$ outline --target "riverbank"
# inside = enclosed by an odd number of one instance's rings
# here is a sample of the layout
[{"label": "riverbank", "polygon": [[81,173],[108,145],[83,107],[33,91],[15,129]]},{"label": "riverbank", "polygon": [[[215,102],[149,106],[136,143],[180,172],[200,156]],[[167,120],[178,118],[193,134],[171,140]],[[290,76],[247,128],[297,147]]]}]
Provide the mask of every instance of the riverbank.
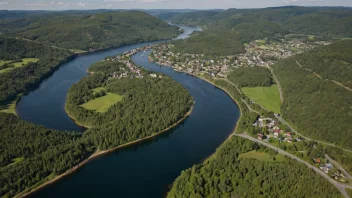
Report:
[{"label": "riverbank", "polygon": [[175,70],[172,66],[164,65],[155,62],[149,58],[148,57],[149,61],[150,61],[155,63],[161,66],[169,67],[173,69],[175,72],[184,73],[185,73],[194,77],[202,79],[202,80],[207,82],[210,84],[211,84],[219,89],[220,89],[226,93],[232,100],[240,110],[240,114],[239,118],[237,122],[234,130],[228,137],[220,146],[216,151],[207,157],[203,160],[202,159],[202,163],[206,162],[213,158],[217,153],[217,150],[229,141],[231,137],[238,133],[237,131],[238,127],[238,123],[242,118],[242,108],[240,104],[239,106],[239,101],[236,100],[229,92],[229,91],[224,88],[217,85],[215,83],[208,79],[204,77],[195,75],[191,73],[188,72]]},{"label": "riverbank", "polygon": [[108,150],[102,151],[98,151],[94,153],[85,160],[80,163],[74,167],[73,167],[62,174],[57,176],[51,180],[50,180],[35,188],[25,193],[21,193],[15,196],[16,197],[26,197],[33,193],[34,193],[47,186],[53,184],[58,181],[71,174],[78,170],[86,164],[92,160],[101,156],[115,151],[119,149],[127,147],[137,143],[140,143],[144,141],[152,139],[162,134],[167,132],[172,129],[176,127],[190,116],[194,108],[193,104],[190,109],[183,117],[183,118],[178,121],[167,128],[153,135],[133,141]]},{"label": "riverbank", "polygon": [[87,126],[81,123],[78,122],[80,121],[78,121],[72,116],[67,108],[66,103],[64,108],[65,108],[66,115],[67,114],[68,115],[70,119],[74,121],[75,124],[86,129],[93,128],[91,126]]}]

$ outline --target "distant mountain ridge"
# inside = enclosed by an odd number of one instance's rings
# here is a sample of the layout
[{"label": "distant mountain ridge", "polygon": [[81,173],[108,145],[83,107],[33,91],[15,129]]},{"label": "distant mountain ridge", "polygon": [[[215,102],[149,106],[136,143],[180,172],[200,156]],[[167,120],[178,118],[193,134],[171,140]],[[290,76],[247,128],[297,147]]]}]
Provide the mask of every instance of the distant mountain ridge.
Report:
[{"label": "distant mountain ridge", "polygon": [[[33,13],[30,17],[26,17],[0,20],[0,32],[6,35],[20,37],[50,45],[56,46],[67,49],[92,50],[107,48],[146,41],[169,39],[175,37],[180,33],[179,28],[172,26],[161,20],[146,13],[138,11],[114,12],[110,12],[84,11],[46,12],[42,11],[38,11]],[[22,13],[18,15],[26,15]]]}]

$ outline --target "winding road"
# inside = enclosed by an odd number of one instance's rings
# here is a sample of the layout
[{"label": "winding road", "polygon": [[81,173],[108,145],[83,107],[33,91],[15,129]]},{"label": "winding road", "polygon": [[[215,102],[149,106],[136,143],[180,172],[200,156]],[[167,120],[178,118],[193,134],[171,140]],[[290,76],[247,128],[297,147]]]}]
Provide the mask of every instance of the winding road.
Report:
[{"label": "winding road", "polygon": [[331,178],[323,172],[318,168],[301,159],[300,158],[285,151],[274,146],[254,138],[248,135],[243,133],[244,134],[233,134],[236,136],[240,137],[245,138],[252,141],[263,145],[276,151],[281,154],[297,161],[304,164],[326,179],[336,187],[341,193],[345,198],[350,198],[345,189],[348,188],[352,188],[352,185],[344,184],[340,183],[335,180]]}]

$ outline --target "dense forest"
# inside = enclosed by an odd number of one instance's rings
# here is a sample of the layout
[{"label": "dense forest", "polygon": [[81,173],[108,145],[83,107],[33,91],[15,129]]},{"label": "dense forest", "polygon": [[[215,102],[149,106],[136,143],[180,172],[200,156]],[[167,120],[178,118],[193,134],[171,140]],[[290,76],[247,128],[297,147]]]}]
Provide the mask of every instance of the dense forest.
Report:
[{"label": "dense forest", "polygon": [[[352,118],[351,108],[352,104],[352,91],[334,83],[332,80],[342,82],[349,85],[352,79],[351,66],[351,52],[352,40],[341,41],[329,46],[325,46],[306,53],[289,58],[289,59],[280,61],[272,67],[281,85],[285,101],[280,109],[284,118],[290,122],[299,131],[312,138],[331,142],[344,147],[352,148],[352,131],[350,122]],[[311,71],[304,68],[306,67],[315,71],[319,74],[315,74]]]},{"label": "dense forest", "polygon": [[[168,77],[164,76],[154,78],[150,76],[150,71],[142,70],[142,74],[145,78],[135,78],[127,77],[119,79],[115,78],[109,78],[110,72],[119,73],[127,71],[127,66],[120,62],[108,61],[96,63],[88,70],[94,73],[73,86],[69,91],[66,103],[66,108],[69,113],[76,121],[91,128],[83,134],[84,138],[92,142],[102,150],[115,147],[125,143],[153,135],[167,128],[181,119],[190,109],[193,104],[192,96],[179,84]],[[113,93],[123,96],[123,100],[113,105],[106,112],[101,113],[86,109],[81,105],[106,93]],[[94,89],[103,86],[105,90],[103,94],[95,94]]]},{"label": "dense forest", "polygon": [[177,36],[180,32],[179,28],[169,25],[165,22],[146,13],[137,11],[129,11],[127,12],[104,12],[100,13],[88,12],[60,12],[38,13],[32,17],[14,18],[0,20],[0,30],[7,35],[21,37],[43,43],[69,49],[90,50],[106,48],[119,46],[127,44],[156,40],[169,39]]},{"label": "dense forest", "polygon": [[262,159],[258,159],[240,158],[241,154],[254,150],[263,153],[276,157],[276,153],[258,144],[248,140],[236,137],[232,137],[218,149],[216,153],[213,157],[201,164],[192,167],[182,172],[180,176],[176,179],[168,195],[169,198],[198,197],[209,197],[213,198],[234,197],[327,197],[342,197],[337,189],[322,177],[304,165],[286,158],[285,160],[275,161],[269,161]]},{"label": "dense forest", "polygon": [[31,62],[25,66],[16,68],[16,69],[6,72],[0,74],[0,109],[5,108],[6,105],[16,98],[17,95],[39,84],[42,79],[49,75],[62,63],[69,60],[71,54],[68,50],[56,48],[34,42],[15,38],[8,38],[0,37],[0,60],[16,60],[24,58],[38,58],[40,61],[35,63]]},{"label": "dense forest", "polygon": [[158,16],[163,19],[172,21],[172,23],[179,24],[194,25],[204,27],[204,31],[196,37],[192,37],[186,40],[175,41],[175,52],[206,54],[207,55],[231,55],[243,52],[244,50],[243,44],[257,39],[269,38],[267,39],[276,39],[276,35],[281,34],[306,34],[323,36],[327,38],[340,38],[352,36],[352,28],[351,24],[352,20],[351,8],[344,8],[292,7],[280,7],[276,8],[254,9],[231,9],[223,11],[200,11],[187,13],[161,14]]},{"label": "dense forest", "polygon": [[262,67],[241,67],[230,72],[227,77],[229,80],[235,84],[240,87],[269,87],[274,83],[273,81],[271,72],[266,68]]},{"label": "dense forest", "polygon": [[42,184],[44,179],[51,179],[55,176],[63,173],[68,169],[76,165],[95,151],[93,145],[80,139],[81,135],[76,133],[64,132],[52,130],[26,122],[11,114],[0,113],[0,197],[7,196],[12,197],[28,188]]}]

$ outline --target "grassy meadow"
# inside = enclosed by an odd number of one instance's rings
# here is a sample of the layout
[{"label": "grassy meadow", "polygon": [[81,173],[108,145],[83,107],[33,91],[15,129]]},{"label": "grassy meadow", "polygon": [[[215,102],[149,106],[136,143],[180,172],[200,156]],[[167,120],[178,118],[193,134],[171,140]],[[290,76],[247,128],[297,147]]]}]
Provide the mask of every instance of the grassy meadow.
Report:
[{"label": "grassy meadow", "polygon": [[15,67],[13,68],[8,68],[0,70],[0,73],[2,73],[10,71],[18,67],[21,67],[26,65],[30,62],[37,62],[40,60],[37,58],[25,58],[20,62],[15,62],[12,60],[0,60],[0,66],[4,65],[5,64],[11,64]]},{"label": "grassy meadow", "polygon": [[106,112],[110,107],[118,102],[122,101],[123,98],[124,97],[119,95],[111,93],[107,93],[105,96],[97,98],[86,103],[82,105],[81,106],[89,110],[93,110],[97,112],[102,113]]},{"label": "grassy meadow", "polygon": [[280,113],[281,102],[280,99],[280,94],[277,85],[273,85],[270,87],[257,87],[253,88],[247,87],[242,88],[242,92],[252,100],[266,108],[267,110],[272,111],[275,113]]}]

